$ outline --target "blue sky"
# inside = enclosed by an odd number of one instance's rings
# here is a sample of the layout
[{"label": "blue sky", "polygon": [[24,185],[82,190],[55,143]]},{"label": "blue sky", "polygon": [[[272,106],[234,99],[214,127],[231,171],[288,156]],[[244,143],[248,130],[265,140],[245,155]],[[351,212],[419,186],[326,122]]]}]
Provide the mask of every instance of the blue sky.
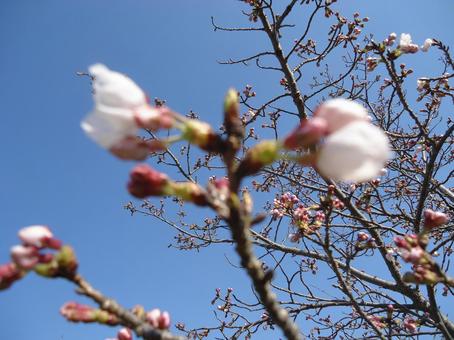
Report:
[{"label": "blue sky", "polygon": [[[248,25],[241,13],[244,3],[232,0],[201,1],[97,0],[62,1],[58,0],[3,0],[0,6],[0,104],[0,147],[3,162],[0,171],[0,264],[8,261],[9,248],[17,242],[16,232],[19,228],[31,224],[48,224],[59,238],[74,246],[81,264],[81,273],[106,294],[114,297],[126,307],[141,303],[148,308],[157,307],[170,311],[174,321],[183,321],[192,326],[214,324],[210,303],[215,287],[233,287],[239,291],[248,291],[249,283],[244,274],[228,265],[224,255],[235,260],[235,254],[227,247],[215,247],[197,252],[181,252],[167,247],[174,234],[169,228],[153,219],[138,216],[131,218],[122,206],[131,199],[124,188],[131,164],[118,161],[85,137],[79,126],[80,121],[92,106],[89,79],[76,76],[76,72],[85,70],[91,63],[102,62],[114,69],[127,73],[153,97],[165,98],[171,107],[181,112],[196,111],[203,119],[219,126],[222,97],[228,86],[241,88],[250,82],[264,99],[271,96],[279,79],[277,74],[259,72],[253,67],[228,67],[216,64],[219,59],[244,56],[268,45],[262,34],[213,32],[209,16],[214,16],[219,23],[236,26]],[[68,324],[57,312],[62,303],[77,298],[69,284],[60,280],[47,280],[30,275],[11,289],[0,293],[0,315],[2,322],[2,338],[11,340],[102,339],[115,334],[114,330],[98,326]],[[452,14],[454,3],[450,0],[428,2],[423,0],[375,1],[344,0],[339,5],[349,17],[357,10],[371,18],[367,30],[382,39],[390,32],[409,32],[419,44],[427,37],[436,37],[454,46]],[[410,61],[415,69],[427,66],[428,55],[419,55]]]}]

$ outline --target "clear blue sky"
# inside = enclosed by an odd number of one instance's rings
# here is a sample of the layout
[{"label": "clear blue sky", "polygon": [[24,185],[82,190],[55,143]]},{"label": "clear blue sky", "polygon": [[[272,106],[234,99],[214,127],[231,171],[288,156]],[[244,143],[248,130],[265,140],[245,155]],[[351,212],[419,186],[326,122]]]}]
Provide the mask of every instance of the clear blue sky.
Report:
[{"label": "clear blue sky", "polygon": [[[199,252],[181,252],[167,247],[174,233],[169,228],[153,219],[137,216],[132,218],[122,207],[130,198],[124,188],[131,163],[122,163],[86,139],[78,123],[93,106],[88,79],[74,75],[94,62],[102,62],[114,69],[127,73],[153,97],[165,98],[174,109],[184,112],[195,110],[205,119],[218,125],[221,120],[220,111],[222,96],[229,86],[241,88],[248,83],[255,85],[259,94],[265,98],[270,95],[278,80],[277,75],[259,72],[254,68],[220,66],[215,61],[230,57],[239,57],[260,49],[267,42],[258,33],[237,34],[213,32],[209,17],[214,15],[219,23],[238,25],[248,24],[240,12],[245,4],[234,0],[201,1],[95,0],[64,1],[60,0],[2,0],[0,7],[0,115],[0,149],[3,157],[0,172],[0,263],[8,262],[9,247],[17,243],[16,233],[19,228],[31,224],[49,224],[59,238],[74,246],[81,263],[81,273],[106,294],[114,297],[126,307],[140,302],[148,308],[157,307],[170,311],[173,319],[194,326],[214,324],[210,302],[215,287],[234,287],[237,291],[248,292],[249,283],[244,274],[228,265],[224,255],[236,261],[236,257],[228,247],[214,247]],[[116,334],[113,329],[91,325],[68,324],[57,311],[64,302],[77,298],[69,284],[61,280],[47,280],[30,275],[11,289],[0,293],[1,338],[10,340],[101,339]],[[371,18],[367,31],[382,39],[390,32],[409,32],[419,44],[427,37],[437,37],[454,46],[452,14],[454,9],[453,0],[387,0],[365,1],[343,0],[340,5],[349,17],[357,10]],[[415,69],[432,59],[418,55],[411,61]]]}]

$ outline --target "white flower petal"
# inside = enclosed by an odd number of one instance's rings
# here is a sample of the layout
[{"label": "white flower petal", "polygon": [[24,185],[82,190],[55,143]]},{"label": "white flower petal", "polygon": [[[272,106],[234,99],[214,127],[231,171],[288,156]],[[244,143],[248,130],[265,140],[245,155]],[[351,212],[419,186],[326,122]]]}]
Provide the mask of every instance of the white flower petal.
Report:
[{"label": "white flower petal", "polygon": [[333,132],[338,130],[346,125],[356,121],[367,121],[368,117],[367,110],[360,104],[354,101],[342,98],[335,98],[327,101],[320,105],[315,114],[317,118],[320,118],[325,120],[327,124],[327,128],[329,132]]},{"label": "white flower petal", "polygon": [[367,122],[354,122],[328,136],[319,151],[316,163],[317,168],[322,174],[335,180],[358,182],[362,182],[374,179],[379,174],[390,154],[390,149],[388,139],[382,130]]},{"label": "white flower petal", "polygon": [[100,105],[82,121],[81,126],[82,128],[89,137],[104,148],[109,149],[117,143],[129,136],[136,136],[139,130],[136,124],[133,113],[126,109],[108,107]]},{"label": "white flower petal", "polygon": [[95,103],[114,107],[127,108],[132,109],[146,104],[146,96],[140,87],[128,77],[121,73],[109,70],[105,65],[100,64],[90,65],[89,72],[94,78],[93,82],[94,96]]}]

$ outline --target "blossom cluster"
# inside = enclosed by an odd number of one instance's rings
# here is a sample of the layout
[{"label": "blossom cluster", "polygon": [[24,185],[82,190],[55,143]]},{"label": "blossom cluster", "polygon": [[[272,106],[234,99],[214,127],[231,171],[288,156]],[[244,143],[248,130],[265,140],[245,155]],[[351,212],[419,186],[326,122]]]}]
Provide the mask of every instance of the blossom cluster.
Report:
[{"label": "blossom cluster", "polygon": [[273,208],[270,213],[275,218],[280,218],[284,216],[287,216],[291,218],[291,223],[295,228],[295,232],[289,234],[289,240],[293,242],[297,242],[305,235],[310,235],[319,229],[325,219],[325,214],[321,211],[320,211],[318,206],[305,207],[295,195],[288,192],[273,200]]},{"label": "blossom cluster", "polygon": [[[64,245],[57,239],[53,235],[51,231],[47,226],[37,225],[33,225],[20,230],[18,234],[21,244],[12,247],[10,253],[12,262],[6,264],[0,265],[0,290],[8,288],[16,281],[26,275],[29,271],[33,270],[38,274],[45,277],[70,276],[75,274],[78,265],[77,260],[71,247]],[[56,252],[48,252],[53,250]]]},{"label": "blossom cluster", "polygon": [[440,267],[436,264],[431,255],[426,249],[428,242],[428,233],[435,228],[444,224],[449,220],[446,214],[428,209],[424,211],[424,222],[423,229],[418,235],[414,234],[406,235],[403,237],[395,237],[394,241],[397,247],[397,251],[404,261],[412,264],[412,272],[409,272],[404,275],[404,279],[409,282],[428,284],[435,284],[441,282],[451,285],[454,281],[448,278],[442,271]]}]

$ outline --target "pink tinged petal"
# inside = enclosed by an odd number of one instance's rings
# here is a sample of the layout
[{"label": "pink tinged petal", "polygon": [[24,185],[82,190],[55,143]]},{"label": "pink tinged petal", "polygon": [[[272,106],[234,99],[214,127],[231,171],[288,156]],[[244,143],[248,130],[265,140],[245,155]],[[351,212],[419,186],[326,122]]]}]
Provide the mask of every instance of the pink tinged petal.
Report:
[{"label": "pink tinged petal", "polygon": [[84,131],[91,139],[104,148],[109,149],[124,139],[124,138],[137,135],[139,130],[135,120],[133,111],[125,109],[99,106],[82,121],[81,126]]},{"label": "pink tinged petal", "polygon": [[127,328],[121,328],[117,334],[117,336],[118,340],[131,340],[133,339],[133,335],[131,330]]},{"label": "pink tinged petal", "polygon": [[383,131],[369,123],[363,122],[354,122],[328,136],[318,152],[316,163],[316,167],[320,173],[335,180],[343,181],[364,182],[374,179],[380,172],[390,155],[390,148],[388,139]]},{"label": "pink tinged petal", "polygon": [[334,132],[353,122],[362,121],[368,121],[368,114],[366,109],[360,104],[354,101],[342,98],[335,98],[327,101],[321,104],[317,109],[314,116],[325,120],[327,124],[327,129],[329,133]]},{"label": "pink tinged petal", "polygon": [[433,39],[428,38],[428,39],[425,40],[423,45],[421,46],[421,50],[425,52],[427,52],[433,44],[434,43]]},{"label": "pink tinged petal", "polygon": [[161,315],[161,311],[158,309],[153,309],[146,314],[146,319],[149,324],[155,328],[158,328],[159,326],[159,319]]},{"label": "pink tinged petal", "polygon": [[159,319],[159,328],[162,329],[168,329],[170,326],[170,316],[168,312],[166,311],[164,311],[161,315]]},{"label": "pink tinged petal", "polygon": [[327,130],[327,123],[325,119],[317,117],[307,120],[303,120],[299,126],[285,138],[284,143],[285,148],[290,149],[294,149],[303,147],[307,147],[317,142],[326,134]]},{"label": "pink tinged petal", "polygon": [[44,246],[48,240],[53,238],[53,234],[47,226],[38,225],[35,225],[23,228],[19,231],[18,235],[20,239],[24,245],[32,246],[40,248]]},{"label": "pink tinged petal", "polygon": [[123,160],[130,160],[141,161],[145,159],[149,155],[150,151],[150,147],[147,142],[142,139],[138,137],[134,137],[130,136],[125,138],[112,146],[109,151],[117,157]]},{"label": "pink tinged petal", "polygon": [[39,263],[39,256],[38,249],[34,247],[19,245],[17,245],[12,247],[10,252],[12,260],[21,268],[28,270],[32,269],[33,267]]}]

